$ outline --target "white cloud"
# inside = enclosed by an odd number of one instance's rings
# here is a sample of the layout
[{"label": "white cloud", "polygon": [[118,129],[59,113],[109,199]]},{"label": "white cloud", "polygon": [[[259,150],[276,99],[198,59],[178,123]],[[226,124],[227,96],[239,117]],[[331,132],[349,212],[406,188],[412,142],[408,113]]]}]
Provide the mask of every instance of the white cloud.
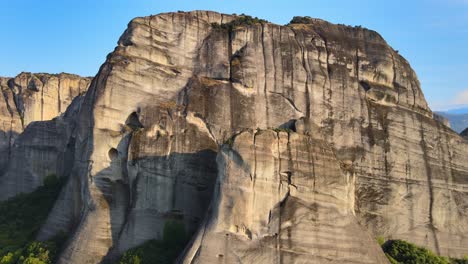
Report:
[{"label": "white cloud", "polygon": [[459,105],[463,105],[468,104],[468,89],[462,91],[456,95],[456,96],[453,101],[454,104]]},{"label": "white cloud", "polygon": [[455,96],[448,100],[438,101],[432,102],[430,105],[431,109],[435,111],[445,111],[455,109],[468,107],[468,88],[457,93]]}]

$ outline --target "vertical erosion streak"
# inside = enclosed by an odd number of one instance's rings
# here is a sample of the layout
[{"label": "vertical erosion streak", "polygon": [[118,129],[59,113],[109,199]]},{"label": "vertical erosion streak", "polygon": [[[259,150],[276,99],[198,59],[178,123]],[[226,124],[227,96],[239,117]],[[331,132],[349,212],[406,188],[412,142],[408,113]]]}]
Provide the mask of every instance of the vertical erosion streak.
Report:
[{"label": "vertical erosion streak", "polygon": [[427,152],[427,148],[426,144],[423,124],[421,118],[418,118],[420,125],[420,139],[421,137],[420,145],[423,155],[424,163],[426,172],[429,200],[429,216],[428,214],[429,222],[429,227],[432,233],[433,238],[437,254],[440,254],[440,250],[438,241],[433,222],[433,218],[434,196],[433,191],[432,174],[432,170],[429,163],[429,156]]},{"label": "vertical erosion streak", "polygon": [[[310,111],[311,107],[310,98],[309,84],[310,66],[309,67],[307,62],[306,64],[305,52],[306,54],[305,48],[301,43],[298,38],[297,34],[295,30],[292,30],[294,34],[295,40],[300,49],[301,53],[302,65],[304,70],[306,74],[305,87],[306,110],[306,117],[310,119]],[[302,40],[304,39],[303,37]]]},{"label": "vertical erosion streak", "polygon": [[[40,105],[41,115],[41,119],[39,120],[44,121],[44,90],[45,82],[44,82],[41,88],[41,100]],[[59,87],[60,85],[60,78],[59,80]]]},{"label": "vertical erosion streak", "polygon": [[[316,32],[319,37],[323,40],[325,52],[326,52],[326,77],[324,81],[322,89],[323,91],[323,97],[324,105],[328,111],[328,114],[327,119],[331,119],[333,117],[333,113],[332,109],[333,109],[331,101],[332,93],[331,71],[329,60],[330,60],[330,52],[328,46],[328,40],[325,38],[326,37],[318,32]],[[331,124],[331,133],[329,134],[333,135],[333,124]],[[328,83],[328,92],[327,89],[327,81]],[[320,59],[319,57],[319,61],[320,63]]]},{"label": "vertical erosion streak", "polygon": [[359,53],[359,47],[356,47],[355,56],[355,75],[358,86],[359,84],[360,79],[359,81],[360,76],[359,73],[360,65],[359,67],[360,62]]},{"label": "vertical erosion streak", "polygon": [[269,127],[269,106],[267,92],[267,64],[266,60],[265,41],[265,24],[262,23],[261,25],[262,29],[261,33],[262,49],[263,58],[264,76],[264,93],[265,103],[266,127]]},{"label": "vertical erosion streak", "polygon": [[[277,137],[277,147],[278,171],[278,186],[277,195],[277,199],[278,201],[281,195],[281,185],[282,187],[281,173],[282,169],[281,165],[281,161],[280,140],[280,133],[278,132],[276,133]],[[280,234],[281,224],[281,206],[278,211],[278,232],[276,238],[276,250],[278,257],[278,264],[282,264],[281,253],[281,238]],[[270,213],[271,215],[271,210]]]},{"label": "vertical erosion streak", "polygon": [[[331,74],[331,70],[329,61],[330,59],[330,52],[328,46],[328,40],[322,34],[318,33],[317,33],[323,41],[325,46],[326,57],[326,61],[327,77],[329,86],[328,97],[326,100],[328,103],[329,110],[331,111],[331,99],[332,91]],[[325,83],[324,85],[324,94],[325,92]],[[331,117],[329,113],[329,118],[333,117],[332,116]]]},{"label": "vertical erosion streak", "polygon": [[399,104],[400,96],[400,89],[399,85],[398,85],[396,80],[397,76],[396,69],[396,65],[395,58],[392,52],[390,52],[390,55],[392,60],[393,78],[392,84],[397,91],[397,104]]},{"label": "vertical erosion streak", "polygon": [[[228,58],[227,56],[229,63],[229,80],[232,84],[233,79],[232,78],[232,56],[233,58],[232,49],[232,40],[233,30],[227,30],[228,38],[228,47],[227,52]],[[204,38],[203,42],[205,41],[205,39]],[[203,43],[202,44],[203,47]]]},{"label": "vertical erosion streak", "polygon": [[56,115],[60,115],[61,111],[61,92],[60,92],[62,84],[61,86],[61,79],[59,76],[58,90],[57,88],[58,100],[57,99],[58,107],[58,114]]},{"label": "vertical erosion streak", "polygon": [[126,192],[127,190],[127,196],[128,198],[125,210],[124,217],[121,229],[119,231],[117,241],[119,241],[123,233],[128,222],[131,210],[134,205],[134,200],[136,200],[134,196],[136,193],[136,184],[134,189],[130,182],[128,170],[129,156],[130,145],[131,145],[134,135],[139,132],[134,131],[128,135],[128,140],[127,144],[125,148],[125,154],[122,158],[121,163],[121,167],[123,179],[124,184],[127,186]]}]

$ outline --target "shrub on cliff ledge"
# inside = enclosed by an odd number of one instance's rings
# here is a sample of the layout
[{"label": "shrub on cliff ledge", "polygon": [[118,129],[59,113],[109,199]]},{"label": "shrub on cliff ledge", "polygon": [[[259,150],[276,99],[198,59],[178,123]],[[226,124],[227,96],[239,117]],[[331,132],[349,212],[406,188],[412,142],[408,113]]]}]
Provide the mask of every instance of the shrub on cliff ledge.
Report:
[{"label": "shrub on cliff ledge", "polygon": [[289,24],[309,24],[314,20],[310,17],[308,16],[302,17],[304,16],[295,16],[290,22]]},{"label": "shrub on cliff ledge", "polygon": [[230,22],[221,24],[217,23],[213,23],[211,24],[213,29],[232,31],[234,29],[241,26],[248,26],[257,24],[261,24],[268,23],[268,21],[263,19],[260,19],[256,17],[252,17],[244,14],[241,14],[241,15]]}]

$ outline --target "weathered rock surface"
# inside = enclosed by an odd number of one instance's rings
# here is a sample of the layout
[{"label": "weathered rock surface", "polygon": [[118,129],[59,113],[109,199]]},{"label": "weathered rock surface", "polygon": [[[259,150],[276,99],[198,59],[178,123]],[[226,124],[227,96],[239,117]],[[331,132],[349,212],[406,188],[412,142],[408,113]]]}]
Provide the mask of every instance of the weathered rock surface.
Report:
[{"label": "weathered rock surface", "polygon": [[[32,191],[41,184],[44,178],[50,174],[55,174],[59,176],[65,175],[68,166],[73,166],[73,156],[68,157],[67,148],[74,148],[74,142],[69,142],[79,108],[81,99],[72,100],[85,92],[90,82],[90,78],[85,78],[69,74],[41,74],[22,73],[14,78],[0,78],[0,86],[4,100],[0,100],[0,182],[0,200],[6,199],[19,193]],[[73,102],[73,106],[66,112],[67,107]]]},{"label": "weathered rock surface", "polygon": [[[449,128],[436,121],[424,98],[418,79],[407,61],[389,46],[379,34],[367,29],[332,24],[318,19],[296,18],[301,22],[284,26],[262,23],[232,27],[213,26],[230,22],[238,17],[203,11],[161,14],[132,20],[113,53],[109,55],[83,99],[77,122],[74,164],[67,184],[41,233],[43,238],[50,237],[59,230],[70,230],[73,234],[60,258],[61,263],[98,263],[105,259],[111,260],[127,249],[148,240],[161,238],[164,223],[173,219],[183,220],[189,232],[198,232],[179,262],[192,263],[381,263],[386,261],[373,237],[380,236],[405,239],[444,255],[461,256],[468,251],[468,142]],[[279,127],[289,132],[272,132]]]}]

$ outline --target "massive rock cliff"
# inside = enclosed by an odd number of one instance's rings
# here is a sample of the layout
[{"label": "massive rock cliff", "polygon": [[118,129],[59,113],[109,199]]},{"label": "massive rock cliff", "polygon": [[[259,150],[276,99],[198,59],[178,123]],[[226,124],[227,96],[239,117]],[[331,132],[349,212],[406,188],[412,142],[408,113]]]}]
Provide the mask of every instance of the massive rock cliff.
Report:
[{"label": "massive rock cliff", "polygon": [[60,259],[60,263],[95,263],[113,259],[125,250],[151,239],[161,239],[165,221],[182,220],[193,238],[178,261],[186,263],[383,263],[387,260],[373,238],[377,236],[406,239],[444,255],[459,256],[468,253],[468,142],[449,128],[436,121],[424,98],[418,79],[407,61],[388,45],[378,33],[363,28],[332,24],[318,19],[294,18],[291,24],[282,26],[237,16],[201,11],[162,14],[133,19],[88,89],[78,114],[74,150],[74,164],[68,181],[39,236],[44,240],[64,229],[72,234]]},{"label": "massive rock cliff", "polygon": [[70,144],[69,139],[73,129],[73,123],[79,108],[80,95],[84,94],[90,82],[90,78],[86,78],[64,73],[58,74],[42,74],[22,73],[14,78],[0,78],[0,86],[3,98],[0,103],[0,201],[22,192],[29,192],[42,184],[44,177],[53,174],[60,176],[67,174],[65,162],[69,166],[73,166],[73,158],[67,151],[67,145],[73,149],[74,143]]}]

